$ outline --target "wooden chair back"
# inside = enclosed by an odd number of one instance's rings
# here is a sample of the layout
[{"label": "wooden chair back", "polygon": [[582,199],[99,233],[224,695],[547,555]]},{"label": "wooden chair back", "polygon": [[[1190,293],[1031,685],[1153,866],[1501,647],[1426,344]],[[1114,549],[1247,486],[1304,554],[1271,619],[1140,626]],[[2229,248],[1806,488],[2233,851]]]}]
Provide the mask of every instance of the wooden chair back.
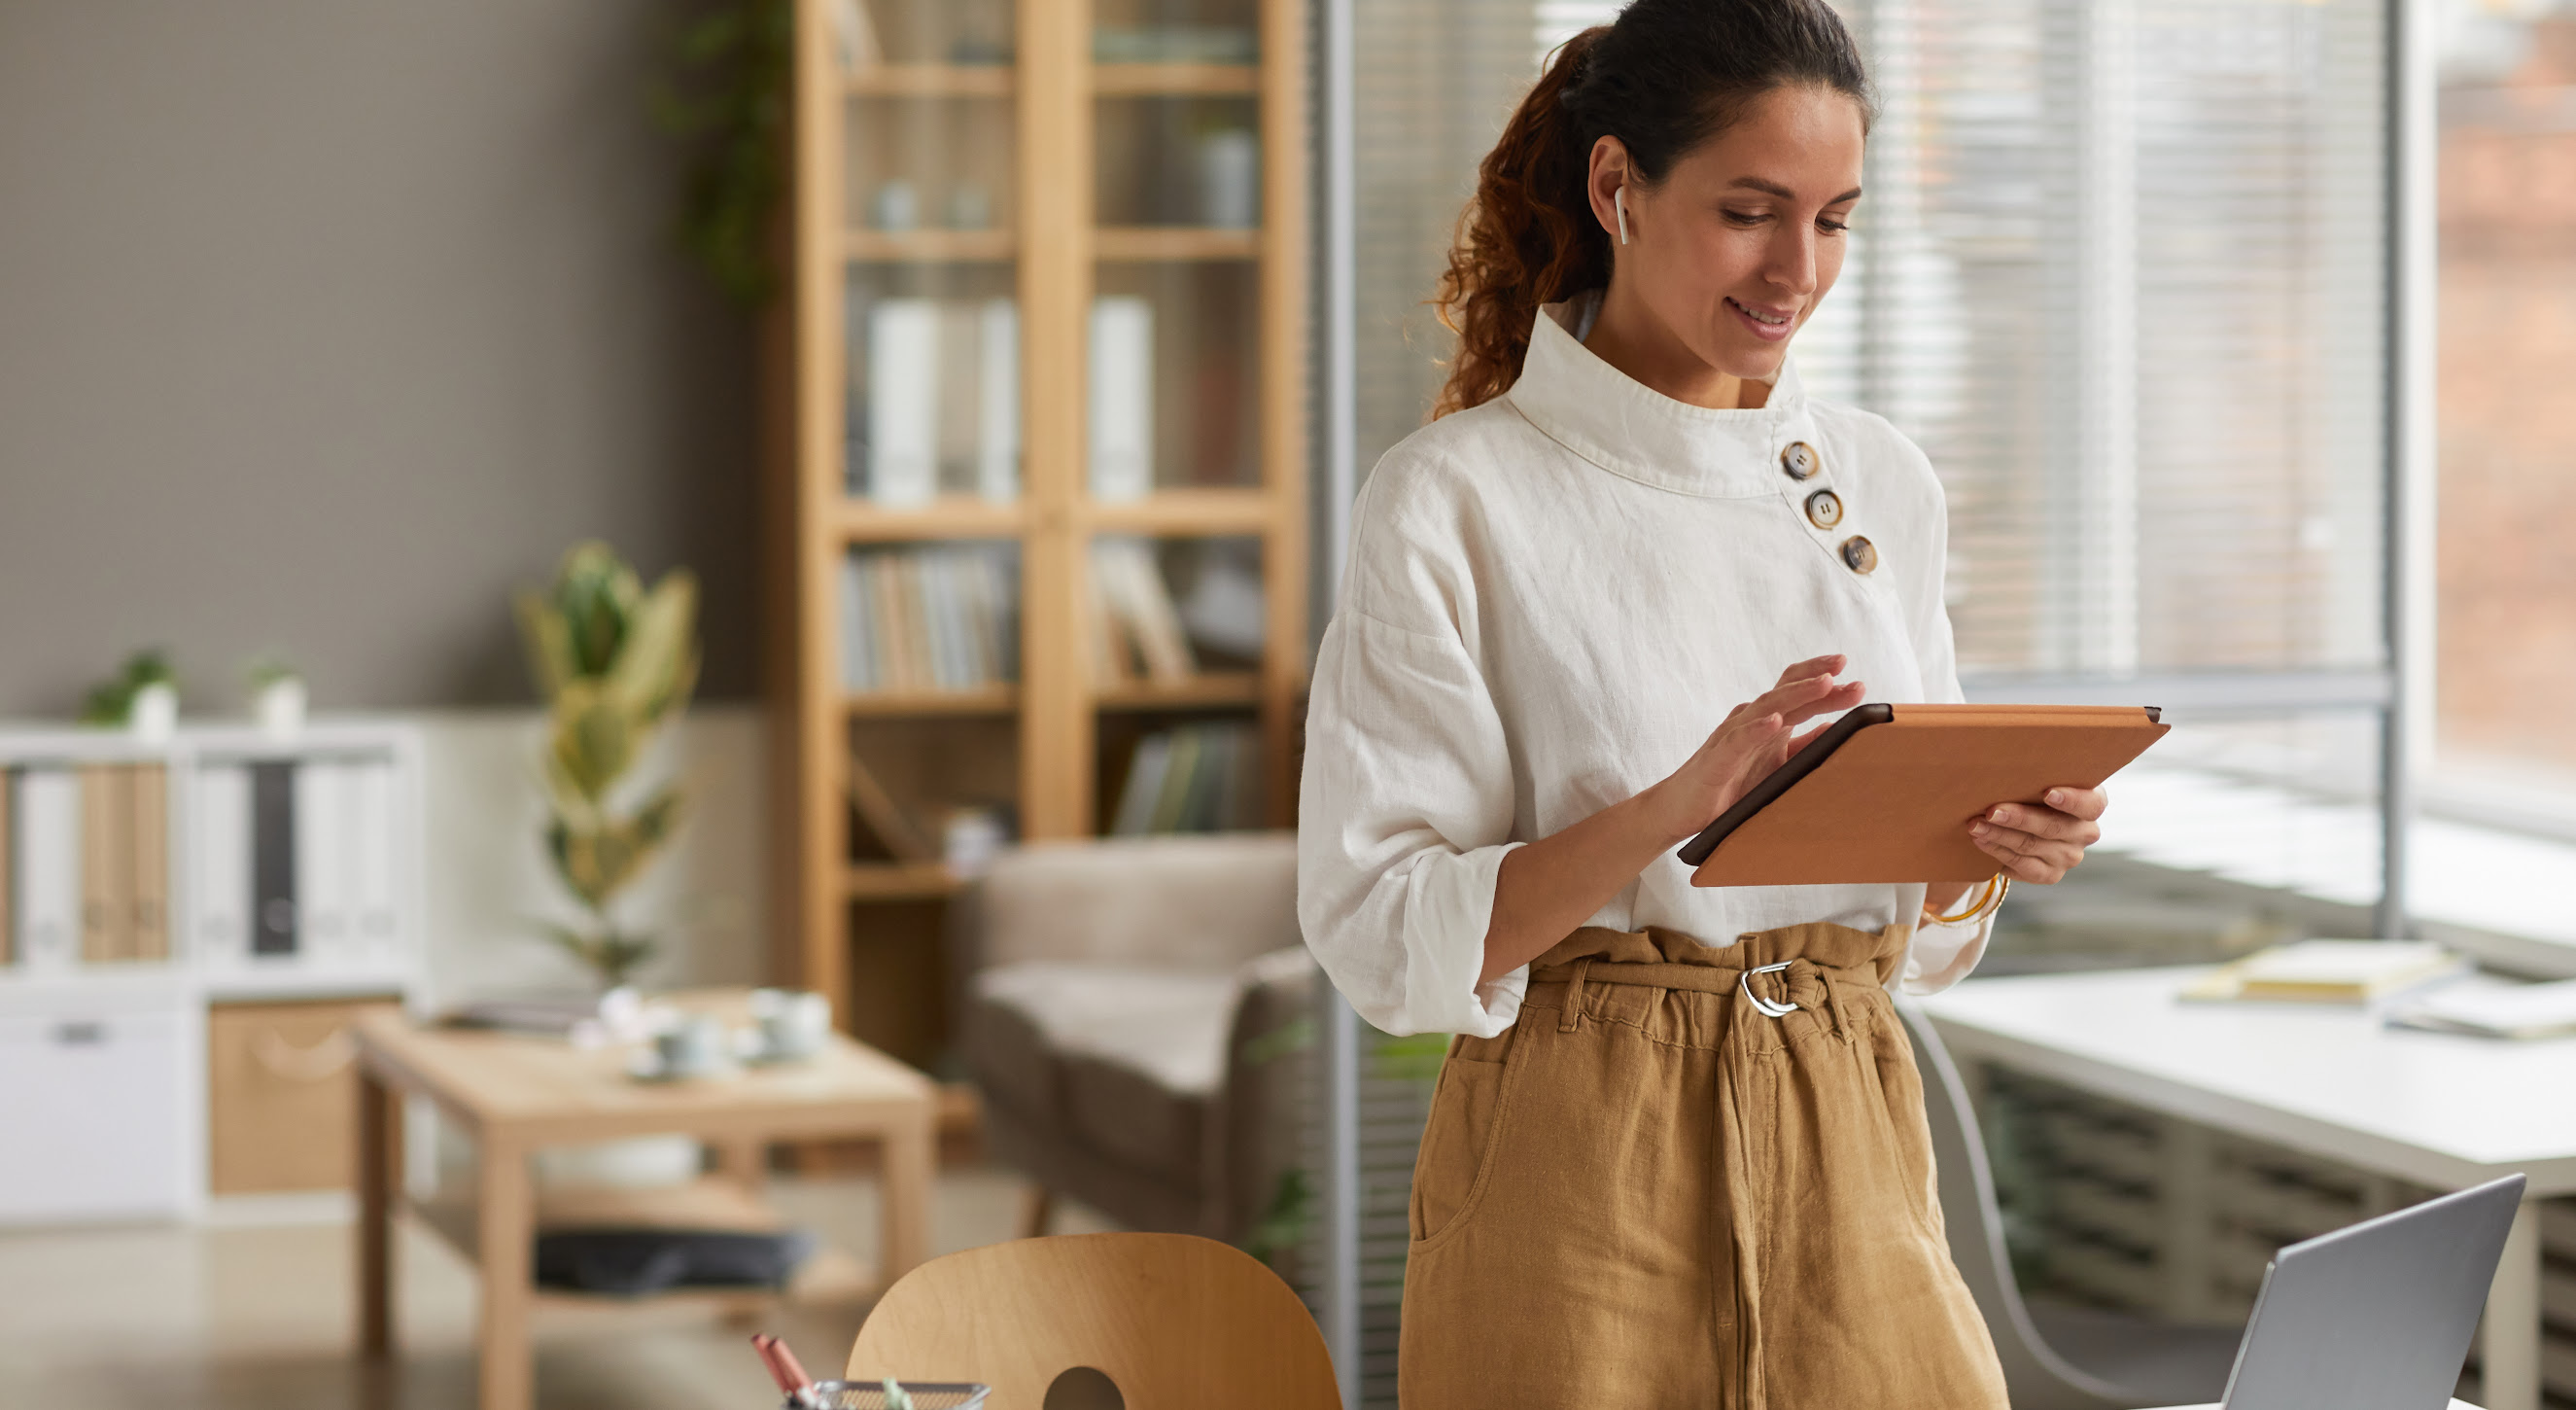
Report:
[{"label": "wooden chair back", "polygon": [[994,1388],[987,1410],[1045,1410],[1049,1388],[1069,1369],[1090,1366],[1115,1383],[1126,1410],[1196,1410],[1217,1405],[1246,1410],[1341,1410],[1330,1358],[1311,1315],[1288,1286],[1266,1266],[1229,1245],[1196,1236],[1149,1233],[1104,1233],[1016,1240],[948,1255],[918,1266],[890,1288],[866,1319],[847,1362],[849,1380],[979,1381]]}]

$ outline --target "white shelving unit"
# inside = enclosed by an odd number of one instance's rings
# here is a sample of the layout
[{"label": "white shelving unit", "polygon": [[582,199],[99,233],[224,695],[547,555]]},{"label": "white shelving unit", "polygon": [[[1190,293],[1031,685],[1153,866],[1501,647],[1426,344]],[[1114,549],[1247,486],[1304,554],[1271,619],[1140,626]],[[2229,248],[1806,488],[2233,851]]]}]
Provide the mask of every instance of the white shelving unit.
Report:
[{"label": "white shelving unit", "polygon": [[[0,963],[0,1188],[0,1225],[200,1216],[208,1202],[208,1009],[221,1004],[381,997],[409,1002],[421,986],[424,907],[421,736],[399,719],[318,719],[290,736],[270,736],[248,726],[182,726],[171,740],[149,743],[117,731],[0,726],[0,769],[8,772],[7,963]],[[64,914],[60,898],[29,897],[28,826],[25,780],[39,779],[38,811],[58,806],[64,773],[117,765],[160,768],[164,791],[158,839],[163,860],[166,954],[147,959],[83,960],[79,916]],[[252,894],[249,796],[239,785],[260,765],[292,787],[297,881],[272,954],[253,944],[241,902]],[[82,854],[89,846],[77,831],[37,843],[36,861],[65,845]],[[58,854],[54,876],[31,884],[61,888]]]}]

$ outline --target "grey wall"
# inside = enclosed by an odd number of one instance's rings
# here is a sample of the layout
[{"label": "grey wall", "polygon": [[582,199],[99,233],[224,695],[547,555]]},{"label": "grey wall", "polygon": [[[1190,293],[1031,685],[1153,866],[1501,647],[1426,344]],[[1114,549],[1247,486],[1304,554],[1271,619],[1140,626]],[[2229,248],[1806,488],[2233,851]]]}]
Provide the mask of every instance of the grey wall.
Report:
[{"label": "grey wall", "polygon": [[163,643],[176,653],[192,707],[234,708],[242,664],[272,650],[305,668],[318,708],[456,706],[527,698],[505,605],[510,588],[542,579],[565,544],[605,536],[649,571],[688,562],[706,583],[707,694],[750,694],[755,425],[751,330],[675,252],[668,230],[680,159],[646,114],[672,0],[0,0],[0,716],[64,712],[132,646]]}]

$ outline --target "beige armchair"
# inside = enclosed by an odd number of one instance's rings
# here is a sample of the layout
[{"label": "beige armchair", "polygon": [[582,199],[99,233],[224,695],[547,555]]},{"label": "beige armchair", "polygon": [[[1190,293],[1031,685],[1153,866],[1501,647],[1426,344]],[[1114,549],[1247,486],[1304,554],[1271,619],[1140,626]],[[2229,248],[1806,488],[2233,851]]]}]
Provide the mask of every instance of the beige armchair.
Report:
[{"label": "beige armchair", "polygon": [[1309,1015],[1316,973],[1296,927],[1294,837],[1268,833],[1145,838],[1033,845],[1002,856],[955,910],[953,972],[961,977],[963,1055],[985,1098],[987,1144],[998,1159],[1029,1174],[1043,1193],[1032,1208],[1030,1232],[1042,1232],[1049,1196],[1074,1197],[1131,1228],[1240,1241],[1270,1208],[1294,1159],[1305,1060],[1294,1027]]}]

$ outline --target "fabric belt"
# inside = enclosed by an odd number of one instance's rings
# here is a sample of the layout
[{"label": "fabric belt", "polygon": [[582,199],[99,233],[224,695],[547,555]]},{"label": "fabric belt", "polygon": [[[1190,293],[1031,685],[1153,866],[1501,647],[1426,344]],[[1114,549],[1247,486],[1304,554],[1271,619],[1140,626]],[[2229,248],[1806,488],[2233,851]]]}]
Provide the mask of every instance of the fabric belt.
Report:
[{"label": "fabric belt", "polygon": [[[1566,983],[1567,995],[1560,1022],[1561,1031],[1574,1031],[1581,1012],[1584,989],[1594,983],[1716,994],[1738,992],[1758,1014],[1776,1019],[1799,1008],[1790,995],[1796,978],[1811,974],[1822,984],[1836,1029],[1844,1028],[1840,1006],[1833,993],[1836,982],[1862,985],[1870,990],[1884,988],[1875,967],[1867,963],[1850,966],[1826,966],[1798,957],[1772,964],[1747,967],[1674,963],[1600,962],[1586,958],[1529,972],[1530,983]],[[1756,985],[1757,977],[1778,974],[1778,981]],[[1775,990],[1777,999],[1760,991]]]}]

